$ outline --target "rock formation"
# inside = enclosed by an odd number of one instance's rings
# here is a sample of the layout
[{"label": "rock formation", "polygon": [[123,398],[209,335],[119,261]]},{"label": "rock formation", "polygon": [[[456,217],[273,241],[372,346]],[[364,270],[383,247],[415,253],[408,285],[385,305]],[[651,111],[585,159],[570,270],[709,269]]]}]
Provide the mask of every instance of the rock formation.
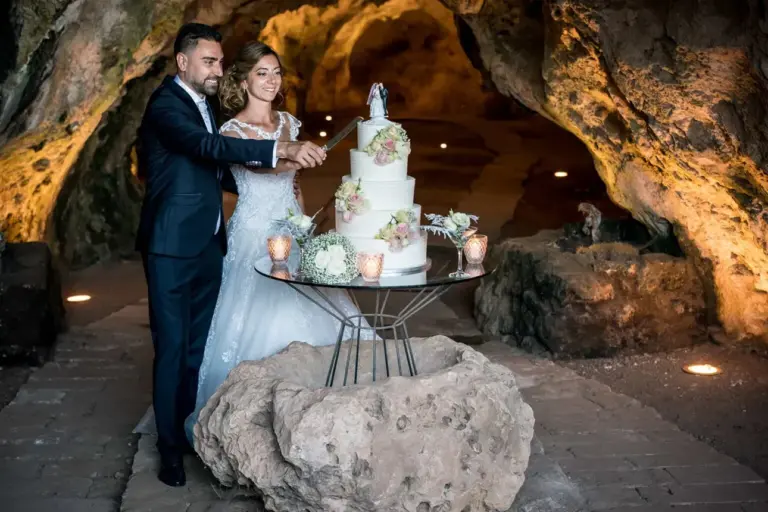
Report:
[{"label": "rock formation", "polygon": [[[708,301],[727,331],[737,338],[768,334],[768,145],[765,124],[768,76],[768,14],[761,0],[548,0],[442,0],[461,19],[453,33],[433,1],[421,0],[409,14],[404,0],[367,2],[358,0],[299,2],[212,0],[10,0],[0,22],[4,52],[0,60],[0,222],[14,240],[62,239],[59,253],[82,255],[84,263],[123,245],[135,206],[128,200],[138,187],[129,181],[130,153],[122,133],[115,144],[89,138],[112,137],[108,116],[130,100],[129,85],[169,53],[168,45],[181,22],[192,19],[221,26],[231,43],[259,35],[276,45],[295,74],[287,108],[297,110],[308,101],[318,107],[343,105],[347,99],[326,94],[312,84],[332,82],[337,90],[352,83],[350,50],[355,47],[372,57],[383,55],[381,23],[412,21],[435,36],[427,41],[397,39],[420,48],[433,44],[446,56],[455,50],[444,37],[455,33],[465,51],[499,92],[520,102],[577,135],[588,147],[613,200],[654,230],[673,229],[707,284]],[[458,77],[438,76],[441,89],[463,83],[471,90],[484,82],[463,69]],[[50,220],[55,208],[71,212],[55,229]],[[97,168],[103,177],[90,179],[80,170]],[[466,94],[464,101],[476,105],[482,95]],[[97,162],[108,153],[110,163],[100,168]],[[62,189],[70,197],[56,207]],[[104,201],[119,195],[124,200]]]},{"label": "rock formation", "polygon": [[591,244],[592,233],[581,235],[588,243],[576,247],[561,231],[547,230],[530,237],[505,240],[494,248],[494,258],[500,263],[493,276],[485,280],[476,290],[475,317],[479,327],[486,334],[502,337],[506,341],[533,351],[544,349],[559,358],[600,357],[664,351],[689,346],[706,341],[706,307],[702,284],[691,262],[687,259],[660,253],[639,254],[638,248],[625,242],[616,241],[607,233],[599,234],[607,243]]},{"label": "rock formation", "polygon": [[[510,370],[488,361],[483,355],[443,336],[411,340],[420,375],[413,377],[395,377],[371,383],[372,345],[367,342],[360,345],[361,384],[330,388],[323,387],[334,346],[316,348],[297,341],[270,359],[240,363],[204,408],[195,427],[195,449],[221,483],[253,486],[260,491],[269,510],[313,512],[426,511],[432,510],[474,512],[507,511],[524,481],[533,433],[533,412],[521,397]],[[379,363],[384,353],[378,343]]]},{"label": "rock formation", "polygon": [[472,28],[483,63],[501,93],[512,96],[577,135],[589,148],[612,199],[652,229],[663,231],[668,221],[710,287],[709,298],[726,330],[734,336],[759,336],[768,334],[768,146],[764,121],[768,99],[768,13],[758,0],[723,2],[715,0],[678,1],[606,0],[555,0],[543,3],[535,0],[444,0]]}]

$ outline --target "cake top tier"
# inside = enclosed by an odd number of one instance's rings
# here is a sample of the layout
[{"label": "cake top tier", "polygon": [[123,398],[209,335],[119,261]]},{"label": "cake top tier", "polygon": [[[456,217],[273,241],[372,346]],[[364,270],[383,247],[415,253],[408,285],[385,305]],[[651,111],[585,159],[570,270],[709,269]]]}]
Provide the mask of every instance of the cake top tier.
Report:
[{"label": "cake top tier", "polygon": [[362,151],[375,158],[376,164],[381,165],[386,165],[397,159],[405,159],[410,152],[410,142],[406,132],[401,125],[386,119],[387,113],[386,104],[387,92],[381,83],[374,83],[369,94],[368,103],[370,107],[371,119],[358,123],[358,150]]}]

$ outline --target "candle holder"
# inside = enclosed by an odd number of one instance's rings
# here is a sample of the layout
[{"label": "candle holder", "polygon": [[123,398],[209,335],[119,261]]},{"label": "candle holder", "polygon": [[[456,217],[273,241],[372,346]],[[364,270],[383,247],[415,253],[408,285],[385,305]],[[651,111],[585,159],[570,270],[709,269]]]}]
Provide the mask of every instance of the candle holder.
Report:
[{"label": "candle holder", "polygon": [[479,235],[475,234],[468,239],[464,247],[464,252],[468,264],[480,264],[484,259],[487,248],[488,240],[486,235]]},{"label": "candle holder", "polygon": [[365,282],[377,282],[381,275],[383,268],[384,253],[373,253],[361,252],[357,254],[357,268]]},{"label": "candle holder", "polygon": [[267,244],[269,255],[273,263],[284,263],[287,261],[291,251],[291,237],[288,235],[279,235],[268,237]]}]

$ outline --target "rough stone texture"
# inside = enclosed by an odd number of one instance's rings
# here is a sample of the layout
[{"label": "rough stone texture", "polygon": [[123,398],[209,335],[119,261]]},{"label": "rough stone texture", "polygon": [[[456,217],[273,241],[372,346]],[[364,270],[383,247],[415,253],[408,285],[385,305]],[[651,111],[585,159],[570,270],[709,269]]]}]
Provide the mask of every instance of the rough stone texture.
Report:
[{"label": "rough stone texture", "polygon": [[61,293],[61,285],[58,273],[52,263],[51,253],[46,244],[40,243],[9,243],[2,255],[2,270],[0,270],[0,364],[21,362],[39,364],[47,357],[55,342],[58,334],[63,327],[65,313]]},{"label": "rough stone texture", "polygon": [[3,511],[116,512],[131,469],[131,463],[136,450],[136,437],[130,432],[150,401],[152,344],[147,328],[135,322],[138,313],[145,323],[146,304],[128,307],[85,328],[72,328],[58,340],[54,360],[33,371],[12,402],[0,411],[0,499]]},{"label": "rough stone texture", "polygon": [[760,0],[725,2],[714,0],[675,1],[609,0],[487,0],[483,1],[443,0],[472,28],[483,63],[501,93],[514,97],[577,135],[588,147],[613,200],[633,213],[634,217],[658,231],[665,231],[669,222],[713,290],[720,320],[731,335],[740,337],[768,335],[768,173],[766,169],[768,150],[764,125],[768,92],[768,39],[765,28],[768,14]]},{"label": "rough stone texture", "polygon": [[[370,384],[370,374],[359,377],[366,384],[329,389],[322,386],[334,346],[316,348],[297,341],[275,356],[262,361],[240,363],[204,408],[195,427],[195,448],[222,484],[253,484],[264,496],[266,507],[277,510],[345,511],[508,510],[524,480],[533,432],[533,413],[519,395],[513,374],[473,350],[442,336],[412,340],[420,375],[412,378],[396,377]],[[361,368],[371,368],[371,343],[361,345]]]},{"label": "rough stone texture", "polygon": [[[371,80],[369,63],[382,57],[394,62],[390,75],[374,77],[390,84],[390,101],[419,114],[452,111],[484,113],[490,100],[501,96],[483,88],[481,75],[463,55],[451,12],[436,0],[369,2],[362,0],[317,0],[313,2],[261,0],[165,0],[158,2],[127,0],[57,0],[53,3],[34,0],[9,0],[7,14],[0,22],[0,39],[11,50],[0,57],[0,207],[0,229],[6,230],[12,240],[49,240],[55,253],[74,265],[85,265],[133,248],[141,188],[135,176],[134,142],[136,128],[151,90],[165,72],[173,70],[171,43],[181,22],[193,20],[218,26],[225,36],[225,53],[231,56],[244,41],[259,38],[276,46],[286,68],[286,103],[280,106],[302,117],[308,101],[315,109],[364,105]],[[430,68],[410,73],[406,66]],[[359,58],[352,62],[350,52],[354,49]],[[401,48],[394,54],[386,53],[392,48]],[[337,98],[335,91],[346,92]]]},{"label": "rough stone texture", "polygon": [[506,240],[494,248],[494,259],[500,263],[493,276],[482,283],[476,290],[475,318],[484,334],[500,336],[528,349],[544,346],[558,358],[608,356],[621,352],[628,353],[662,351],[689,345],[706,340],[706,310],[702,285],[691,262],[665,254],[653,253],[640,255],[635,247],[626,243],[609,242],[579,248],[572,252],[562,250],[557,242],[563,238],[563,231],[546,230],[532,237]]}]

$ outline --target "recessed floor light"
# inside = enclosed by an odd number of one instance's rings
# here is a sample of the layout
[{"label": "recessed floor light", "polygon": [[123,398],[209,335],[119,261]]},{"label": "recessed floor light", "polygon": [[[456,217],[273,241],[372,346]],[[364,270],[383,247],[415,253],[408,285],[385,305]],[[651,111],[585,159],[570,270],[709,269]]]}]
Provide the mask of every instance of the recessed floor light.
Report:
[{"label": "recessed floor light", "polygon": [[702,364],[693,364],[687,365],[683,367],[683,371],[693,375],[710,376],[719,374],[723,371],[721,369],[708,363]]},{"label": "recessed floor light", "polygon": [[73,295],[68,297],[66,301],[74,303],[90,301],[91,297],[90,295],[80,294],[82,295]]}]

